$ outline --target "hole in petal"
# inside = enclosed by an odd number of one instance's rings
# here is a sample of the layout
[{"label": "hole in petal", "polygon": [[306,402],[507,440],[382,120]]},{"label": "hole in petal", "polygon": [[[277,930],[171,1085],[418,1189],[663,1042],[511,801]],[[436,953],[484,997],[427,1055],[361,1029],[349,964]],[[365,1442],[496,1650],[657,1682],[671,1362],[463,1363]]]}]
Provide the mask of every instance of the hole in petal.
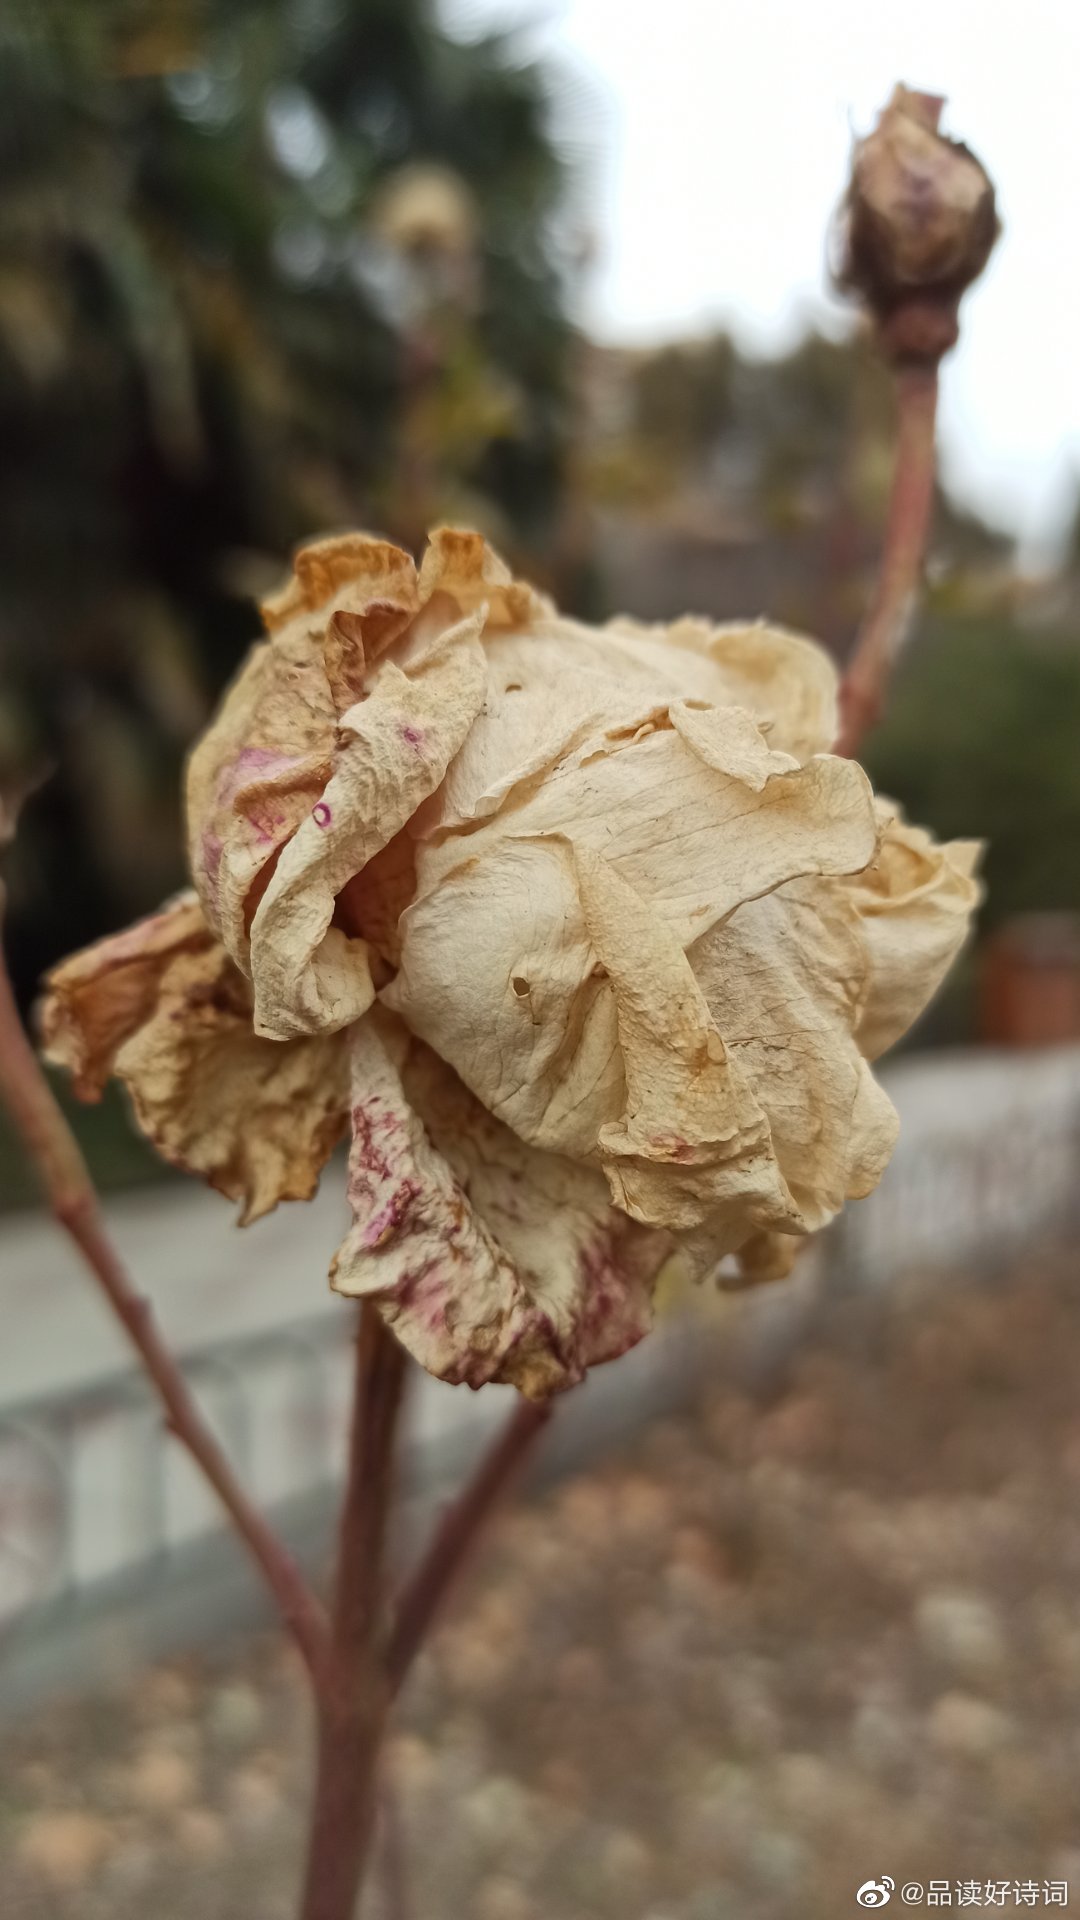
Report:
[{"label": "hole in petal", "polygon": [[527,996],[530,990],[529,982],[523,976],[517,975],[512,978],[511,985],[516,996],[521,997]]},{"label": "hole in petal", "polygon": [[504,692],[509,693],[522,690],[522,683],[513,682],[515,683],[508,683],[504,689]]}]

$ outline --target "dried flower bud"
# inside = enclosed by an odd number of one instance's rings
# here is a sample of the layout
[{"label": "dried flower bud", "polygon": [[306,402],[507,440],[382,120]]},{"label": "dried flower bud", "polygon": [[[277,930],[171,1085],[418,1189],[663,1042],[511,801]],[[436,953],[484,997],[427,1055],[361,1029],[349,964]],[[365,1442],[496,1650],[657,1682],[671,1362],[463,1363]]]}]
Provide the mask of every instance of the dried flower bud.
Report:
[{"label": "dried flower bud", "polygon": [[956,341],[958,300],[984,267],[999,233],[994,187],[985,169],[967,147],[942,135],[937,128],[943,100],[898,86],[872,133],[855,145],[849,189],[843,211],[843,256],[837,275],[840,284],[862,296],[878,323],[886,350],[896,359],[936,359]]},{"label": "dried flower bud", "polygon": [[42,1024],[50,1053],[92,1098],[111,1072],[126,1082],[140,1123],[164,1155],[239,1200],[248,1219],[311,1191],[340,1134],[352,1132],[347,1191],[353,1222],[331,1269],[338,1292],[372,1297],[399,1338],[434,1375],[472,1385],[503,1380],[541,1398],[630,1347],[648,1331],[656,1274],[673,1251],[702,1274],[733,1253],[752,1282],[786,1272],[799,1242],[876,1184],[891,1153],[897,1119],[868,1063],[917,1017],[961,943],[978,895],[970,845],[940,846],[875,803],[863,771],[827,750],[836,733],[836,672],[812,642],[767,625],[581,626],[510,574],[477,534],[438,530],[419,571],[405,552],[358,534],[321,542],[300,552],[291,581],[263,609],[267,627],[189,761],[187,799],[194,895],[54,969]]}]

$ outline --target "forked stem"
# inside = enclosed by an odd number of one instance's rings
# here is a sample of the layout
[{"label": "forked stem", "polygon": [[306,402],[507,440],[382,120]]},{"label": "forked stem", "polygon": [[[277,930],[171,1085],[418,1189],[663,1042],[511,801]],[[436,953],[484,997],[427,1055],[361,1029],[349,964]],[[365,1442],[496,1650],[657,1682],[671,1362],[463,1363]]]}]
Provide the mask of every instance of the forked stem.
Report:
[{"label": "forked stem", "polygon": [[423,1557],[404,1587],[397,1606],[386,1655],[386,1672],[391,1695],[396,1695],[431,1628],[437,1614],[492,1511],[506,1492],[551,1416],[551,1403],[521,1399],[461,1493],[448,1507]]},{"label": "forked stem", "polygon": [[331,1643],[324,1685],[318,1703],[317,1771],[300,1920],[353,1920],[373,1838],[377,1800],[377,1763],[391,1698],[381,1654],[387,1532],[394,1487],[394,1445],[403,1392],[406,1356],[369,1302],[360,1309],[356,1348],[355,1390],[345,1492],[341,1516],[331,1624]]}]

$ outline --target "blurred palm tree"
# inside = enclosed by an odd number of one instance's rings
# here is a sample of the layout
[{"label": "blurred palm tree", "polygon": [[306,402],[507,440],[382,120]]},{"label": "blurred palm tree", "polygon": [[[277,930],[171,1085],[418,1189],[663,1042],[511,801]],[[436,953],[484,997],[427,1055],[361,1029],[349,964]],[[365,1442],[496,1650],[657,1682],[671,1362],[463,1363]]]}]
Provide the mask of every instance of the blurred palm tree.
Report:
[{"label": "blurred palm tree", "polygon": [[518,549],[543,542],[557,504],[566,443],[569,348],[559,230],[564,168],[549,130],[549,81],[499,36],[459,45],[441,29],[425,0],[26,0],[12,0],[0,23],[0,427],[7,456],[0,485],[0,773],[50,759],[58,773],[28,811],[12,886],[16,964],[25,990],[51,956],[151,903],[179,879],[176,799],[181,751],[254,631],[249,602],[296,540],[337,523],[371,524],[415,542],[431,515],[463,512]]}]

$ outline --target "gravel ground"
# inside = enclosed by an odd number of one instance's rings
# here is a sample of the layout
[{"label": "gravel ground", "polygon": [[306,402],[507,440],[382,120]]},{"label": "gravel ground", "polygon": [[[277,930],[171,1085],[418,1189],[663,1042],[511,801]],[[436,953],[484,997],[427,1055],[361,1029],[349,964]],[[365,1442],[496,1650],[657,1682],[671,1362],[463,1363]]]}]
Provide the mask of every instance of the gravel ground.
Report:
[{"label": "gravel ground", "polygon": [[[635,1446],[506,1517],[459,1605],[418,1669],[389,1757],[411,1877],[412,1920],[836,1920],[866,1879],[953,1883],[952,1904],[1015,1904],[1015,1881],[1065,1879],[1080,1902],[1080,1260],[1057,1249],[991,1286],[913,1280],[899,1294],[826,1305],[800,1349],[765,1381],[739,1378],[719,1346],[713,1384],[685,1417],[647,1428]],[[0,1774],[4,1920],[293,1920],[310,1735],[300,1679],[288,1647],[264,1635],[218,1654],[155,1667],[126,1691],[58,1703],[10,1732]],[[984,1890],[961,1903],[957,1880]],[[987,1901],[986,1882],[1011,1889]]]}]

